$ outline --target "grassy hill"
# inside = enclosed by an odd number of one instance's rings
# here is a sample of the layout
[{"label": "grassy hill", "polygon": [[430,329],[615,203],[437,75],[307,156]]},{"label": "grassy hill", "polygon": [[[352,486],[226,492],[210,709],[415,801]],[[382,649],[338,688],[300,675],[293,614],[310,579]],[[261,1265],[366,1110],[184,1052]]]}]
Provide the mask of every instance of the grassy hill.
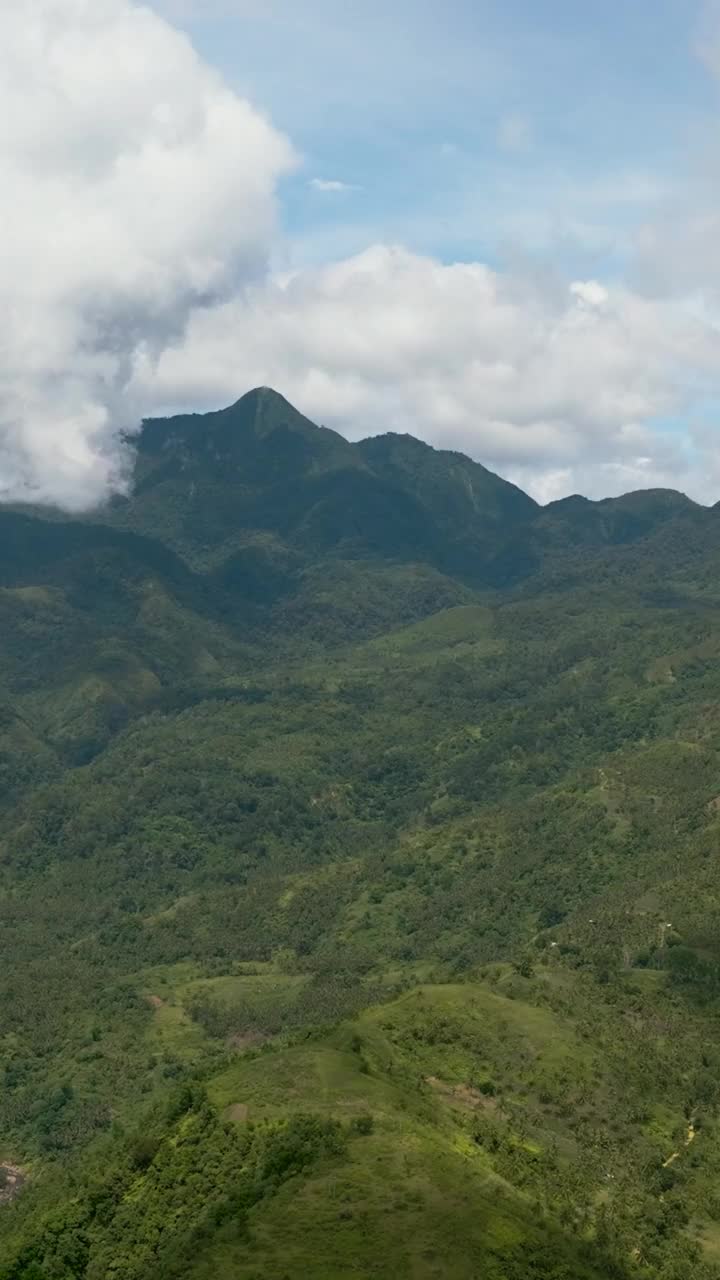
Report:
[{"label": "grassy hill", "polygon": [[380,436],[355,446],[310,423],[274,393],[262,389],[222,413],[148,423],[139,443],[135,496],[81,522],[50,513],[4,511],[0,596],[0,921],[6,962],[0,971],[0,1268],[1,1280],[177,1280],[374,1276],[678,1280],[720,1277],[718,837],[720,833],[720,514],[663,491],[592,504],[576,497],[543,509],[479,465],[404,437]]}]

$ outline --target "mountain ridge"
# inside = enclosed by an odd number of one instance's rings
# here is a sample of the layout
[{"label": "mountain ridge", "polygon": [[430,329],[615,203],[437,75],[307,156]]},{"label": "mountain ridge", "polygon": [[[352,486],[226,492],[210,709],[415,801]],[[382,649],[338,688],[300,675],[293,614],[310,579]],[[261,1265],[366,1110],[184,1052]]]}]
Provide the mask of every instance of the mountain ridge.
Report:
[{"label": "mountain ridge", "polygon": [[215,424],[232,429],[238,424],[247,430],[252,423],[258,435],[268,435],[279,420],[287,422],[295,429],[311,434],[319,433],[361,453],[373,452],[374,442],[400,442],[416,453],[430,452],[477,468],[522,494],[528,503],[539,510],[554,508],[559,504],[578,501],[594,505],[615,503],[637,498],[643,494],[669,497],[676,494],[687,505],[709,511],[720,504],[700,504],[681,491],[661,486],[650,486],[611,497],[592,499],[578,493],[570,494],[543,504],[526,494],[517,486],[462,450],[448,449],[432,444],[408,432],[384,431],[350,441],[333,429],[315,423],[300,411],[280,392],[268,386],[259,386],[248,391],[231,404],[221,409],[168,415],[143,420],[140,433],[132,438],[142,450],[149,440],[176,424],[191,423],[209,433]]},{"label": "mountain ridge", "polygon": [[596,502],[572,497],[542,507],[522,490],[460,452],[437,449],[411,436],[391,432],[374,435],[354,443],[304,417],[283,396],[269,388],[255,388],[227,408],[207,414],[182,415],[146,421],[138,440],[135,485],[128,499],[117,500],[96,517],[167,541],[196,568],[218,565],[253,546],[266,545],[268,534],[307,559],[330,553],[346,558],[385,556],[405,561],[420,559],[477,587],[502,588],[527,579],[560,544],[598,546],[634,541],[653,533],[667,521],[692,515],[710,519],[708,511],[673,491],[650,490]]}]

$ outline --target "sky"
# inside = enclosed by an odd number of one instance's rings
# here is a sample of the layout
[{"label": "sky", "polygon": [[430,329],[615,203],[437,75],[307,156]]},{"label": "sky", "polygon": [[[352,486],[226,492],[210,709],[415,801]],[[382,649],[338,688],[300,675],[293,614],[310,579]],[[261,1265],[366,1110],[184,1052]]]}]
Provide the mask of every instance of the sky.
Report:
[{"label": "sky", "polygon": [[150,414],[221,407],[256,385],[273,385],[310,417],[354,439],[392,429],[468,453],[546,501],[577,491],[598,498],[654,485],[680,488],[702,503],[720,500],[720,6],[712,0],[497,0],[217,0],[16,0],[0,14],[0,478],[0,501],[33,500],[81,511],[128,487],[132,458],[126,437]]}]

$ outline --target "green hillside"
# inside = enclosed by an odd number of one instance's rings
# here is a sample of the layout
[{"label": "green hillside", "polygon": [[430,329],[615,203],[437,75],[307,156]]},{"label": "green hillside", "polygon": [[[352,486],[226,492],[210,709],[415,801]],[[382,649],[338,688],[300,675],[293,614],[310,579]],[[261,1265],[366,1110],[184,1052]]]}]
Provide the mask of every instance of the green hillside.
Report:
[{"label": "green hillside", "polygon": [[342,1276],[510,1280],[712,1280],[720,1276],[720,719],[720,513],[661,490],[593,504],[577,497],[543,508],[475,462],[390,434],[351,445],[263,388],[220,413],[148,422],[139,440],[134,495],[80,521],[52,512],[0,512],[0,937],[0,1277],[4,1280],[341,1280]]}]

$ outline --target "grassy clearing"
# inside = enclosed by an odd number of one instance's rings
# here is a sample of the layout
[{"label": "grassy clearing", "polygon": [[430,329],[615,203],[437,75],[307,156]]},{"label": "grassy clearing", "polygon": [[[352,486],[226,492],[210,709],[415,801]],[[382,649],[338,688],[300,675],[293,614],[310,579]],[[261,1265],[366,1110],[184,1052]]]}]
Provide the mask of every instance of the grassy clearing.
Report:
[{"label": "grassy clearing", "polygon": [[[420,988],[385,1006],[369,1010],[332,1034],[332,1047],[312,1041],[241,1058],[212,1081],[209,1096],[231,1119],[240,1103],[239,1123],[271,1121],[289,1111],[308,1109],[339,1117],[352,1128],[363,1115],[371,1117],[372,1133],[351,1140],[347,1161],[327,1163],[301,1182],[290,1183],[270,1202],[252,1211],[247,1240],[216,1242],[193,1270],[193,1280],[226,1275],[242,1280],[276,1280],[303,1275],[318,1280],[339,1280],[340,1276],[441,1278],[451,1280],[516,1275],[507,1259],[547,1246],[549,1232],[538,1220],[532,1192],[518,1192],[495,1166],[493,1155],[472,1136],[478,1098],[494,1110],[493,1098],[468,1091],[471,1103],[459,1106],[451,1085],[483,1074],[493,1037],[508,1038],[508,1052],[517,1054],[521,1041],[530,1054],[548,1053],[554,1063],[564,1062],[574,1045],[550,1012],[515,1001],[476,984]],[[542,1148],[535,1136],[513,1137],[520,1159],[536,1160]],[[558,1236],[554,1246],[559,1261],[570,1256],[567,1244]],[[576,1256],[573,1265],[576,1278],[594,1273]],[[429,1072],[442,1073],[447,1085],[439,1089],[427,1082]]]}]

